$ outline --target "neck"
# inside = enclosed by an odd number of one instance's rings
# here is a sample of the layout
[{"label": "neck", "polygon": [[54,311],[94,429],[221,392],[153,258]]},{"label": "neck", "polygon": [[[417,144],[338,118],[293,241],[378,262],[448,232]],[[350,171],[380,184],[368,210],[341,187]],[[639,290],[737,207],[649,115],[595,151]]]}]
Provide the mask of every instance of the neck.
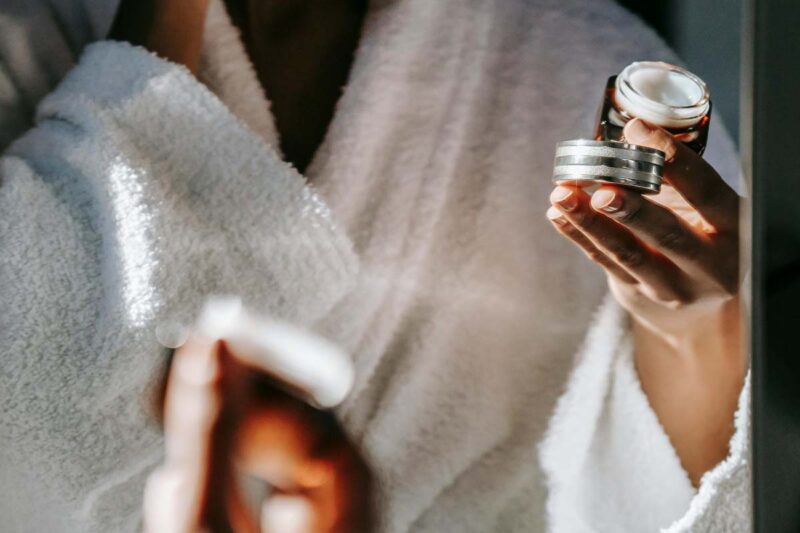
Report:
[{"label": "neck", "polygon": [[284,154],[301,172],[305,169],[325,135],[342,88],[346,83],[357,44],[366,7],[367,0],[226,0],[231,17],[242,32],[244,42],[262,85],[271,103]]}]

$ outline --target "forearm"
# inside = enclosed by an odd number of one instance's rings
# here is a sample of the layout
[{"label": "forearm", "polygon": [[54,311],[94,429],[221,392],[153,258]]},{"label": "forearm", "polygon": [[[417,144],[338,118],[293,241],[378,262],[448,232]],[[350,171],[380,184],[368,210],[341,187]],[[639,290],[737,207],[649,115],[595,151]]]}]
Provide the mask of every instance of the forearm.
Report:
[{"label": "forearm", "polygon": [[109,35],[111,39],[129,42],[146,48],[172,62],[185,65],[191,72],[196,73],[199,67],[205,19],[208,0],[122,0]]},{"label": "forearm", "polygon": [[747,362],[742,335],[740,301],[738,297],[711,307],[701,316],[696,316],[682,324],[680,337],[666,338],[634,318],[633,327],[635,363],[642,387],[676,451],[693,484],[697,486],[702,475],[725,458],[728,452],[728,444],[734,430],[734,414],[747,368]]}]

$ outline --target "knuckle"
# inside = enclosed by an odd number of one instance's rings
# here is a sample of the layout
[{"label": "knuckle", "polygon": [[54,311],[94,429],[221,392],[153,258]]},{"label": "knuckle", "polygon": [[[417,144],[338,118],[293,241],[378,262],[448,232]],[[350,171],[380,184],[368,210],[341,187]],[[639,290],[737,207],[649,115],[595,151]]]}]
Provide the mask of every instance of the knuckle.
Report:
[{"label": "knuckle", "polygon": [[591,213],[586,210],[582,209],[577,209],[571,213],[570,216],[573,222],[583,228],[586,229],[590,228],[593,224],[593,218]]},{"label": "knuckle", "polygon": [[571,224],[569,223],[565,223],[558,228],[562,233],[570,237],[574,237],[578,234],[578,230]]},{"label": "knuckle", "polygon": [[675,139],[670,135],[666,136],[662,138],[661,146],[659,148],[664,152],[666,161],[671,162],[675,160],[677,153],[678,149],[678,145]]},{"label": "knuckle", "polygon": [[734,297],[738,295],[740,290],[740,282],[737,268],[732,271],[726,272],[721,279],[720,284],[726,296],[730,297]]},{"label": "knuckle", "polygon": [[672,311],[678,311],[684,308],[692,302],[690,302],[678,297],[665,302],[662,305],[666,308]]},{"label": "knuckle", "polygon": [[688,251],[690,247],[690,240],[686,231],[677,226],[671,226],[659,232],[656,236],[656,244],[661,248],[672,251]]},{"label": "knuckle", "polygon": [[599,264],[603,264],[607,263],[607,258],[600,252],[596,250],[592,250],[585,253],[590,260]]},{"label": "knuckle", "polygon": [[664,307],[672,311],[676,311],[682,309],[683,305],[679,300],[675,299],[663,301],[660,304]]},{"label": "knuckle", "polygon": [[623,210],[619,212],[615,218],[621,222],[625,224],[633,223],[639,220],[641,211],[641,203],[633,201],[631,201]]},{"label": "knuckle", "polygon": [[723,301],[728,302],[737,299],[739,296],[739,290],[736,288],[727,287],[723,289]]},{"label": "knuckle", "polygon": [[623,247],[615,252],[615,258],[624,266],[631,269],[635,269],[641,267],[645,262],[645,254],[643,250],[633,247]]},{"label": "knuckle", "polygon": [[698,298],[694,291],[689,290],[685,288],[682,288],[677,291],[675,300],[679,306],[679,308],[683,308],[698,301]]},{"label": "knuckle", "polygon": [[697,301],[697,296],[691,291],[687,290],[684,288],[676,288],[676,289],[667,300],[662,301],[662,305],[668,309],[676,311],[684,309]]}]

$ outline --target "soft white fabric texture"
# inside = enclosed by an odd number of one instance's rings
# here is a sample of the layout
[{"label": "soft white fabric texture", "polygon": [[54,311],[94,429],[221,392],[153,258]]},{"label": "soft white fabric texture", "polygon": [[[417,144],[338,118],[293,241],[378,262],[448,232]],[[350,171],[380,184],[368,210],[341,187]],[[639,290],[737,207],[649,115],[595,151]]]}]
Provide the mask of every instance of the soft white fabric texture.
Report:
[{"label": "soft white fabric texture", "polygon": [[38,107],[36,127],[16,142],[0,161],[0,249],[4,250],[0,266],[0,344],[3,356],[0,377],[0,470],[3,474],[0,498],[3,531],[136,531],[143,483],[146,473],[159,461],[162,443],[145,405],[148,388],[156,383],[167,354],[156,342],[156,325],[189,324],[208,293],[240,294],[250,307],[307,326],[324,314],[351,285],[357,264],[349,240],[333,225],[327,208],[299,175],[187,71],[123,43],[101,43],[88,47],[81,62]]},{"label": "soft white fabric texture", "polygon": [[[676,60],[652,32],[613,2],[593,0],[373,0],[349,80],[324,141],[306,174],[355,248],[361,266],[355,274],[347,243],[330,225],[324,208],[277,153],[275,125],[239,39],[218,2],[211,5],[200,77],[219,99],[181,69],[131,47],[110,43],[94,44],[59,89],[41,105],[38,124],[5,157],[0,192],[0,248],[14,252],[2,262],[0,297],[13,312],[3,315],[2,423],[13,429],[3,434],[1,514],[16,516],[10,530],[120,531],[135,530],[143,475],[159,456],[157,434],[145,429],[138,399],[160,357],[151,330],[163,316],[186,317],[202,294],[216,290],[242,291],[262,307],[287,318],[308,322],[354,354],[358,375],[355,391],[339,414],[374,463],[381,487],[382,532],[529,532],[558,531],[644,531],[680,520],[692,532],[741,503],[743,482],[735,476],[708,477],[697,497],[640,390],[624,350],[624,315],[609,302],[597,319],[571,379],[572,362],[606,289],[601,273],[544,221],[554,143],[589,133],[607,76],[639,58]],[[571,456],[554,463],[537,456],[552,411],[566,386],[547,441],[590,450],[599,492],[558,490],[580,466]],[[707,156],[732,183],[737,179],[735,155],[717,120]],[[615,469],[620,439],[612,432],[630,426],[644,428],[635,450]],[[585,411],[565,407],[575,395],[603,398],[610,389],[614,401],[584,404]],[[608,523],[573,530],[568,514]],[[633,501],[618,487],[647,487],[645,496]],[[3,56],[5,69],[21,74],[24,68]],[[740,471],[744,455],[737,455],[729,471]],[[268,257],[257,235],[276,249]],[[151,298],[131,297],[143,285]],[[576,441],[557,427],[575,427]],[[739,521],[723,531],[746,530]]]},{"label": "soft white fabric texture", "polygon": [[703,477],[698,494],[693,488],[640,386],[633,364],[632,345],[623,311],[610,295],[599,310],[578,357],[578,363],[569,381],[566,393],[560,398],[546,437],[540,445],[540,459],[550,487],[547,508],[550,531],[575,533],[603,531],[724,532],[750,531],[752,518],[750,494],[749,376],[740,396],[729,457]]}]

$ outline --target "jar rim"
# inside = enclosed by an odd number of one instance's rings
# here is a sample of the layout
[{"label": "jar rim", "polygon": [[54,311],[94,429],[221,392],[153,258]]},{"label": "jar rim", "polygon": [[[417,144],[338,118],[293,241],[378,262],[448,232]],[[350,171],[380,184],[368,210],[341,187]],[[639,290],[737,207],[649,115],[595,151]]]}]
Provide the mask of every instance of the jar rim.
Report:
[{"label": "jar rim", "polygon": [[[616,84],[617,94],[617,102],[620,107],[634,115],[663,126],[687,126],[699,122],[708,112],[710,105],[710,94],[707,84],[699,77],[686,69],[669,63],[656,61],[640,61],[629,64],[617,77]],[[676,74],[690,82],[697,90],[697,97],[691,104],[671,104],[656,100],[638,88],[633,80],[634,74],[644,70],[653,70]],[[640,112],[634,112],[631,108],[636,109]]]}]

